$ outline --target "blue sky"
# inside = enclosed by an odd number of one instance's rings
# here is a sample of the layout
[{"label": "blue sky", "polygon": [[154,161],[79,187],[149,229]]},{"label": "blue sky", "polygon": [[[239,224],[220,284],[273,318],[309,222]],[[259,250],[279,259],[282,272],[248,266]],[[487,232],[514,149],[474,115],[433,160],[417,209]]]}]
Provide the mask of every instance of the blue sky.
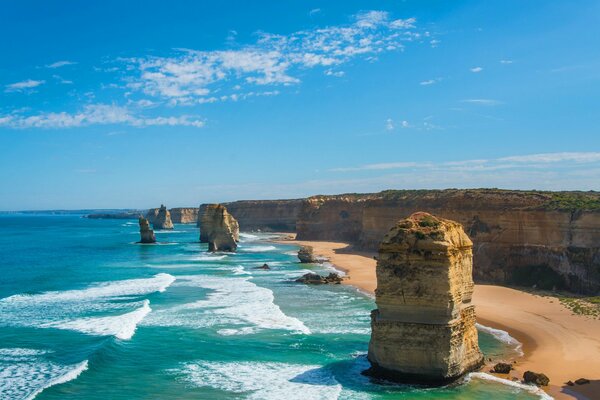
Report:
[{"label": "blue sky", "polygon": [[564,190],[600,190],[600,1],[429,1],[414,1],[272,2],[222,1],[216,2],[184,1],[23,1],[2,3],[0,18],[0,137],[3,147],[0,162],[0,209],[95,208],[149,207],[164,203],[171,207],[196,205],[202,202],[257,198],[289,198],[320,194],[418,188],[477,187]]}]

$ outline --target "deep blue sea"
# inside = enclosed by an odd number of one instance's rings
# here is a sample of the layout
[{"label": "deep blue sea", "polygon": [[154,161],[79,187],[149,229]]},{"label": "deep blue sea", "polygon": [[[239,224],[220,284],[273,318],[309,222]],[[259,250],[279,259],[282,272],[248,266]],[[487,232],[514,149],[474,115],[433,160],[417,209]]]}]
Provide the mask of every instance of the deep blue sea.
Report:
[{"label": "deep blue sea", "polygon": [[[303,266],[296,261],[297,246],[270,243],[268,234],[244,233],[237,254],[207,254],[207,245],[198,243],[198,229],[192,225],[176,225],[173,231],[157,232],[158,245],[135,244],[139,238],[137,220],[90,220],[78,215],[38,215],[0,215],[0,399],[287,399],[531,399],[540,397],[517,387],[490,381],[489,376],[476,374],[451,387],[431,389],[373,382],[359,373],[368,367],[366,355],[369,338],[369,311],[375,307],[372,299],[348,285],[308,286],[291,282],[306,271],[326,272],[328,265]],[[480,332],[480,346],[487,355],[498,359],[517,350],[497,332]],[[267,262],[271,271],[253,269]]]}]

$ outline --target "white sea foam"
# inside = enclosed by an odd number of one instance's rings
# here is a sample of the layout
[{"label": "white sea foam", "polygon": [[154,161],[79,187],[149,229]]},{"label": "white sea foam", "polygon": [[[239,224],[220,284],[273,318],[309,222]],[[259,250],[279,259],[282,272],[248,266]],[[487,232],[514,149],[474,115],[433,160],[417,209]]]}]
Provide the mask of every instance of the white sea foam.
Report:
[{"label": "white sea foam", "polygon": [[140,308],[128,313],[115,316],[94,317],[90,317],[71,320],[54,322],[41,325],[44,328],[52,328],[69,330],[73,330],[92,335],[107,336],[111,335],[123,340],[127,340],[132,338],[136,330],[138,324],[152,311],[149,305],[149,300],[144,300],[143,304]]},{"label": "white sea foam", "polygon": [[[115,281],[96,284],[84,289],[41,293],[33,295],[15,295],[0,300],[0,326],[31,326],[39,328],[49,328],[73,330],[94,335],[112,335],[122,339],[130,339],[134,333],[137,325],[151,310],[147,299],[142,300],[138,297],[155,292],[162,292],[176,280],[172,275],[161,273],[151,278]],[[90,316],[91,312],[97,315]],[[107,314],[98,316],[98,313]],[[131,311],[134,307],[138,309]]]},{"label": "white sea foam", "polygon": [[251,333],[264,329],[280,329],[305,334],[310,334],[310,330],[299,319],[285,315],[274,302],[273,292],[266,288],[258,286],[250,281],[250,277],[224,277],[201,275],[179,276],[175,286],[201,287],[210,290],[205,299],[152,313],[142,324],[165,326],[187,326],[196,328],[211,326],[217,328],[217,332],[222,335],[243,334]]},{"label": "white sea foam", "polygon": [[330,371],[319,366],[290,364],[270,362],[236,362],[232,363],[218,362],[198,362],[185,364],[177,373],[183,374],[185,380],[199,387],[208,387],[238,394],[246,394],[245,398],[262,400],[279,399],[293,400],[297,399],[326,400],[337,399],[342,391],[342,387],[335,379]]},{"label": "white sea foam", "polygon": [[266,252],[276,250],[276,247],[271,245],[263,245],[261,246],[239,246],[239,250],[243,252],[253,252],[251,253],[260,252]]},{"label": "white sea foam", "polygon": [[212,261],[225,259],[228,255],[219,254],[204,253],[188,258],[189,260],[200,261]]},{"label": "white sea foam", "polygon": [[473,372],[468,374],[466,379],[468,382],[471,378],[475,378],[498,383],[508,386],[513,387],[520,390],[525,391],[538,396],[544,400],[553,400],[553,398],[537,386],[525,384],[505,379],[500,378],[496,376],[487,373],[479,372]]},{"label": "white sea foam", "polygon": [[[88,361],[86,360],[76,364],[66,365],[62,365],[44,360],[42,356],[47,352],[31,349],[26,349],[19,348],[15,349],[0,349],[0,393],[0,399],[23,399],[30,400],[34,398],[44,390],[52,386],[62,384],[75,379],[88,368]],[[6,360],[4,356],[10,356]]]},{"label": "white sea foam", "polygon": [[476,323],[477,329],[483,332],[490,334],[498,340],[513,347],[518,354],[523,355],[522,347],[522,343],[517,340],[513,337],[507,332],[502,330],[493,328]]},{"label": "white sea foam", "polygon": [[244,233],[240,232],[239,234],[240,240],[241,242],[245,242],[256,241],[260,239],[261,238],[257,235],[252,234],[248,233]]}]

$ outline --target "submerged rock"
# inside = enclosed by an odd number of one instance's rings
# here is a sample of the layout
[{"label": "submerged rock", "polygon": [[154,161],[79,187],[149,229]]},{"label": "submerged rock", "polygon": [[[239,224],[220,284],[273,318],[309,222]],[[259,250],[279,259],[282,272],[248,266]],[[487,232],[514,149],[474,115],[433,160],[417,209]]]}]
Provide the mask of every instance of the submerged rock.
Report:
[{"label": "submerged rock", "polygon": [[314,273],[307,273],[294,281],[307,284],[339,284],[342,282],[343,278],[339,276],[339,274],[333,272],[326,276],[322,276],[318,274]]},{"label": "submerged rock", "polygon": [[199,216],[200,230],[200,242],[208,243],[209,247],[208,251],[227,251],[232,252],[236,251],[239,238],[239,225],[235,218],[228,213],[226,208],[220,204],[208,204],[201,207]]},{"label": "submerged rock", "polygon": [[523,381],[526,383],[530,383],[534,384],[538,386],[547,386],[549,383],[549,379],[546,375],[542,373],[538,373],[531,371],[526,371],[523,375]]},{"label": "submerged rock", "polygon": [[314,256],[312,246],[307,246],[305,245],[300,248],[297,255],[301,263],[317,263],[318,259]]},{"label": "submerged rock", "polygon": [[493,366],[492,372],[502,374],[509,374],[512,369],[512,365],[507,363],[500,362]]},{"label": "submerged rock", "polygon": [[158,210],[154,219],[153,225],[154,229],[166,230],[170,230],[174,228],[171,218],[170,213],[164,205],[162,205]]},{"label": "submerged rock", "polygon": [[147,219],[140,215],[138,220],[140,229],[140,234],[141,238],[140,243],[155,243],[156,241],[155,235],[153,230],[150,227],[149,221]]},{"label": "submerged rock", "polygon": [[475,325],[475,310],[471,300],[474,285],[472,277],[472,243],[460,224],[424,213],[415,213],[408,218],[400,221],[391,229],[380,244],[376,273],[378,286],[375,292],[378,309],[372,311],[371,316],[372,333],[368,353],[368,358],[372,366],[367,374],[403,382],[437,385],[450,382],[468,372],[479,368],[483,363],[483,356],[479,348],[477,331]]},{"label": "submerged rock", "polygon": [[271,269],[268,264],[265,263],[261,266],[255,267],[252,269],[268,270],[270,270]]}]

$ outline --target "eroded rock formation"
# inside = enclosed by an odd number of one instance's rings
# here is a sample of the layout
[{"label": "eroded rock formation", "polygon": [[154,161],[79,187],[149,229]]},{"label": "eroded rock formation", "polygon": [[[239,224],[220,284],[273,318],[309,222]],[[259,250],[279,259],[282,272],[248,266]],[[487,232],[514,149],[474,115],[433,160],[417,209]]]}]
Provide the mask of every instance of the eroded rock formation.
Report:
[{"label": "eroded rock formation", "polygon": [[153,224],[154,229],[169,230],[173,229],[174,227],[172,222],[170,213],[164,205],[161,205],[154,219]]},{"label": "eroded rock formation", "polygon": [[297,256],[301,263],[317,263],[318,261],[316,257],[314,255],[312,246],[304,245],[305,246],[301,246],[298,252]]},{"label": "eroded rock formation", "polygon": [[[189,224],[196,224],[198,219],[198,207],[185,207],[183,208],[173,208],[169,209],[171,221],[174,223]],[[150,223],[154,223],[155,220],[159,213],[160,208],[155,208],[149,210],[146,216]]]},{"label": "eroded rock formation", "polygon": [[291,200],[246,200],[224,203],[229,213],[235,217],[243,231],[253,231],[290,232],[295,232],[296,228],[296,221],[304,200],[300,199],[293,199]]},{"label": "eroded rock formation", "polygon": [[140,229],[140,234],[141,238],[140,243],[155,243],[156,241],[155,235],[153,230],[150,227],[149,221],[147,219],[140,215],[138,220]]},{"label": "eroded rock formation", "polygon": [[303,275],[299,278],[294,281],[307,284],[342,284],[343,278],[333,271],[326,276],[323,276],[319,274],[313,273],[307,273]]},{"label": "eroded rock formation", "polygon": [[225,207],[220,204],[206,204],[201,206],[199,215],[200,231],[200,241],[209,245],[209,251],[236,251],[239,238],[239,226],[234,217],[230,215]]},{"label": "eroded rock formation", "polygon": [[377,276],[376,303],[378,308],[371,313],[372,334],[368,354],[372,367],[370,373],[400,381],[430,384],[445,384],[482,365],[483,356],[479,349],[477,331],[475,325],[475,310],[471,300],[474,285],[472,278],[472,243],[460,224],[424,213],[415,213],[408,218],[400,221],[386,234],[380,245],[376,272]]}]

